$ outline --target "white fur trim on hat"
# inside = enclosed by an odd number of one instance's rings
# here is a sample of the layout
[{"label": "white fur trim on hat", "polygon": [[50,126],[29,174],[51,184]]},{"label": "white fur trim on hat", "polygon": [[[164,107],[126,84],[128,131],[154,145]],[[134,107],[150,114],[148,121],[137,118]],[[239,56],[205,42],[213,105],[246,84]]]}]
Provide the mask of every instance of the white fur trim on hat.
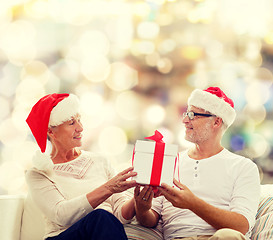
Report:
[{"label": "white fur trim on hat", "polygon": [[79,113],[80,109],[80,105],[78,97],[73,94],[70,94],[69,96],[65,98],[56,105],[52,110],[50,115],[49,126],[57,126],[63,123],[64,122],[69,120],[78,113]]},{"label": "white fur trim on hat", "polygon": [[34,169],[35,168],[48,174],[50,174],[53,169],[54,164],[53,163],[49,155],[45,153],[41,153],[40,151],[36,151],[35,156],[34,154],[32,161]]},{"label": "white fur trim on hat", "polygon": [[216,115],[217,116],[221,118],[222,118],[223,122],[228,125],[228,127],[234,122],[236,115],[236,113],[233,107],[228,103],[222,99],[213,94],[209,93],[209,92],[198,89],[197,89],[193,91],[188,100],[188,105],[197,107]]}]

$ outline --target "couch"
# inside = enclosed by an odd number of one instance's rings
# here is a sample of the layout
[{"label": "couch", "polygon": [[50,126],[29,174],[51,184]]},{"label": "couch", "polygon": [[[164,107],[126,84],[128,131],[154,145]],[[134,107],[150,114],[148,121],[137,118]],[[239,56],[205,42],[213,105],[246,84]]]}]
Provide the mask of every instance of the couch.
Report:
[{"label": "couch", "polygon": [[[0,240],[41,240],[43,235],[44,223],[40,210],[34,204],[29,196],[19,195],[0,195]],[[265,185],[261,185],[262,192],[261,194],[259,208],[256,217],[256,223],[253,229],[251,240],[256,240],[261,239],[265,240],[269,239],[273,239],[273,184],[267,184]],[[124,225],[129,240],[158,240],[163,239],[160,224],[157,228],[151,229],[145,228],[139,225],[135,219],[134,219],[132,223]]]}]

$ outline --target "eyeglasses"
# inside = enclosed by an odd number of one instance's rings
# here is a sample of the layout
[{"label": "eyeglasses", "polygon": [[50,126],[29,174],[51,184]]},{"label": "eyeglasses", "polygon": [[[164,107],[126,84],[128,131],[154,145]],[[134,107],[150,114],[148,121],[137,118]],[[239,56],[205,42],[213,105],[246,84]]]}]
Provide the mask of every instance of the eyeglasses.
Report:
[{"label": "eyeglasses", "polygon": [[189,112],[185,112],[183,113],[183,117],[184,119],[187,115],[191,121],[192,120],[193,120],[195,116],[199,116],[208,117],[216,116],[217,115],[210,114],[200,113],[196,113],[191,111]]}]

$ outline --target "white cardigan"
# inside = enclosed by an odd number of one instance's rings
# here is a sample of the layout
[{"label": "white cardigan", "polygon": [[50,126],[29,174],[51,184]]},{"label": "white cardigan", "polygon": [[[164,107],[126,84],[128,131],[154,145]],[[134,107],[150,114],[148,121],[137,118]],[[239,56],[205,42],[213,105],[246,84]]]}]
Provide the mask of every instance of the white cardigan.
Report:
[{"label": "white cardigan", "polygon": [[[100,186],[110,179],[115,175],[114,171],[107,160],[101,156],[84,151],[82,151],[82,154],[77,158],[69,162],[60,164],[53,164],[49,156],[43,154],[34,157],[34,168],[26,172],[26,179],[31,196],[44,215],[46,222],[46,229],[44,238],[55,236],[59,234],[93,210],[87,199],[86,194],[91,191]],[[129,222],[122,217],[121,208],[124,202],[128,200],[123,193],[117,193],[108,198],[107,200],[97,207],[104,209],[112,213],[123,223]]]}]

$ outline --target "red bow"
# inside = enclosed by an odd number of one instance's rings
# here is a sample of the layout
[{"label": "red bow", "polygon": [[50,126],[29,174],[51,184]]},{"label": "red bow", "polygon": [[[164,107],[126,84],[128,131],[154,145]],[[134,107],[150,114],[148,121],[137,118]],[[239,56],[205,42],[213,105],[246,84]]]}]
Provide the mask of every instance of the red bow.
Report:
[{"label": "red bow", "polygon": [[155,134],[149,137],[145,137],[145,139],[153,140],[153,141],[157,142],[164,143],[162,139],[163,137],[163,135],[157,130],[155,130]]}]

